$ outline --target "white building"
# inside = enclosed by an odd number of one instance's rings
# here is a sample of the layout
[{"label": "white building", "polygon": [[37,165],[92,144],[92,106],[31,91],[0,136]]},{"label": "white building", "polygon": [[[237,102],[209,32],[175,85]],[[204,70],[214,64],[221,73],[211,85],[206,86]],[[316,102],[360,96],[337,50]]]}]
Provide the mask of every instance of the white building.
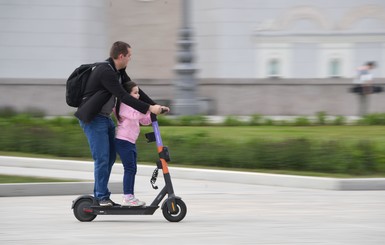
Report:
[{"label": "white building", "polygon": [[365,62],[374,60],[380,64],[375,74],[379,77],[385,77],[385,52],[385,2],[380,0],[364,0],[344,1],[318,0],[310,1],[286,0],[214,1],[194,0],[194,28],[196,32],[198,58],[198,63],[201,69],[200,78],[267,78],[271,77],[292,78],[327,78],[334,77],[351,78],[354,74],[354,68]]},{"label": "white building", "polygon": [[[348,92],[356,67],[367,61],[376,61],[379,65],[374,74],[377,82],[383,83],[385,78],[385,0],[312,0],[191,0],[192,6],[191,10],[195,57],[195,62],[198,69],[196,76],[199,81],[199,95],[211,103],[212,113],[223,115],[248,115],[257,113],[269,115],[311,115],[321,110],[333,115],[356,115],[357,107],[355,95]],[[173,101],[174,70],[176,63],[177,42],[181,19],[181,1],[175,0],[0,0],[0,107],[9,106],[22,111],[31,107],[40,108],[50,115],[61,115],[72,113],[74,109],[67,106],[64,101],[65,80],[75,67],[82,63],[98,61],[107,58],[111,42],[118,40],[128,41],[133,47],[134,57],[126,71],[154,98]],[[382,112],[384,101],[382,94],[372,95],[371,112]]]}]

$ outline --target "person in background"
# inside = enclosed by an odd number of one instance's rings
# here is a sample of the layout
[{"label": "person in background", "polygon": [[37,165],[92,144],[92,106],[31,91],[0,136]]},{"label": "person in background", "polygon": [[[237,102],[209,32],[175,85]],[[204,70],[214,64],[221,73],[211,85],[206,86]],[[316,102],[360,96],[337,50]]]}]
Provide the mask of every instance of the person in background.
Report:
[{"label": "person in background", "polygon": [[369,106],[368,105],[368,95],[376,93],[379,93],[383,91],[382,87],[373,85],[373,75],[371,72],[377,65],[374,61],[370,61],[368,62],[367,62],[363,65],[357,68],[357,74],[354,80],[355,85],[351,90],[351,92],[356,93],[358,94],[359,98],[359,109],[358,114],[359,116],[363,116],[367,114]]},{"label": "person in background", "polygon": [[357,74],[356,83],[359,84],[360,84],[362,91],[363,94],[369,94],[373,92],[372,81],[373,83],[373,74],[370,72],[376,67],[376,63],[372,61],[365,63],[364,65],[357,68]]}]

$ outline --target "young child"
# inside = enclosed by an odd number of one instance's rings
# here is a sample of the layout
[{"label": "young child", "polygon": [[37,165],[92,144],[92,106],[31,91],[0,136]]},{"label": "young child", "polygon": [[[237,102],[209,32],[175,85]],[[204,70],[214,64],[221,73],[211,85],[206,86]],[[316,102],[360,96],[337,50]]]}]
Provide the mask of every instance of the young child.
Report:
[{"label": "young child", "polygon": [[[137,170],[137,160],[136,141],[140,132],[140,124],[145,125],[151,124],[150,112],[144,115],[131,107],[126,105],[118,100],[114,110],[117,120],[116,139],[115,137],[116,150],[120,157],[124,167],[123,188],[123,192],[124,192],[122,204],[124,206],[144,206],[145,202],[141,201],[134,196],[134,191],[135,177]],[[123,86],[129,94],[139,100],[139,89],[138,85],[131,81],[123,83]]]}]

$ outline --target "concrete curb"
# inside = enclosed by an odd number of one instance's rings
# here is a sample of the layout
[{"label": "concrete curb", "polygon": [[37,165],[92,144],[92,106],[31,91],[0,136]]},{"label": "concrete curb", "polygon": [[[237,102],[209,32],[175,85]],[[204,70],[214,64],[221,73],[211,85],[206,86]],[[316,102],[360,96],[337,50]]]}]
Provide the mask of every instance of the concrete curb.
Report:
[{"label": "concrete curb", "polygon": [[[93,187],[93,162],[85,161],[62,160],[18,157],[0,156],[0,174],[55,178],[80,180],[89,182],[42,183],[16,184],[0,184],[0,196],[20,196],[43,195],[74,195],[87,193]],[[351,190],[385,190],[385,178],[374,178],[346,179],[315,177],[271,174],[232,171],[211,170],[170,167],[170,171],[172,178],[237,183],[256,185],[262,185],[288,187],[346,191]],[[121,177],[123,174],[123,168],[118,168],[114,167],[111,176],[110,188],[112,192],[121,190]],[[138,175],[150,177],[156,166],[138,165]]]},{"label": "concrete curb", "polygon": [[[45,196],[68,195],[76,195],[93,194],[89,191],[93,189],[93,182],[69,182],[61,183],[55,182],[53,183],[40,183],[18,184],[0,184],[0,197],[30,196]],[[109,188],[112,193],[120,193],[122,188],[122,183],[114,182],[109,184]]]}]

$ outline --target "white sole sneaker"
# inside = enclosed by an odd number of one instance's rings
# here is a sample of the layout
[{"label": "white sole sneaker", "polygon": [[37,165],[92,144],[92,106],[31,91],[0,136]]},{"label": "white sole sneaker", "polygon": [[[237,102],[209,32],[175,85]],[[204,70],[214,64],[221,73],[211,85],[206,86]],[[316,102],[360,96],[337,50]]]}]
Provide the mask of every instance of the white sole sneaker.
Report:
[{"label": "white sole sneaker", "polygon": [[139,199],[134,199],[135,198],[131,199],[128,199],[130,200],[124,199],[123,200],[121,205],[124,206],[131,206],[135,207],[140,206],[144,206],[146,203],[142,201],[137,200]]}]

